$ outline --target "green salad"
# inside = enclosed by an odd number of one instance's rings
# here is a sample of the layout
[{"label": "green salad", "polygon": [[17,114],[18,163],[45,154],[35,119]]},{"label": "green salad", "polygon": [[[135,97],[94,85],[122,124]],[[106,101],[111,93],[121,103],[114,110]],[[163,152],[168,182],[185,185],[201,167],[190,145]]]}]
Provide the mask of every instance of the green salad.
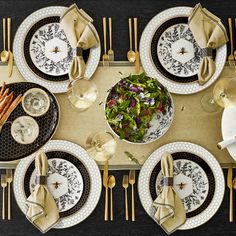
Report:
[{"label": "green salad", "polygon": [[138,143],[143,142],[144,137],[147,131],[150,127],[150,123],[154,115],[161,113],[165,114],[168,106],[169,96],[167,89],[162,86],[156,79],[148,77],[145,73],[138,75],[129,75],[129,77],[124,78],[119,81],[116,85],[112,87],[107,98],[105,112],[107,120],[109,124],[113,130],[121,139],[125,139],[132,142]]}]

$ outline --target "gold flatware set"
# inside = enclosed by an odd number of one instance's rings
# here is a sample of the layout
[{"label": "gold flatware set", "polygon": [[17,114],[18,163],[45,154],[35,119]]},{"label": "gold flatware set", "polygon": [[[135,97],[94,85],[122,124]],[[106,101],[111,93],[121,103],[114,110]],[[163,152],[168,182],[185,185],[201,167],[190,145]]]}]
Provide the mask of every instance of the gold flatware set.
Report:
[{"label": "gold flatware set", "polygon": [[105,209],[104,220],[107,221],[108,221],[108,215],[109,211],[108,206],[108,200],[109,196],[108,193],[108,189],[110,189],[110,219],[112,222],[114,218],[113,209],[113,191],[112,193],[114,186],[115,188],[116,182],[115,176],[111,175],[109,177],[108,172],[108,161],[105,161],[103,175],[103,185],[105,189]]},{"label": "gold flatware set", "polygon": [[7,169],[6,172],[6,174],[2,174],[1,177],[2,196],[2,220],[5,220],[6,218],[5,215],[5,192],[6,186],[8,189],[8,194],[7,203],[8,209],[7,213],[8,218],[7,219],[10,220],[11,220],[11,185],[13,178],[12,170],[11,169]]},{"label": "gold flatware set", "polygon": [[103,17],[103,29],[104,47],[104,53],[102,57],[103,65],[104,66],[109,66],[109,62],[112,61],[114,61],[114,52],[112,48],[112,18],[110,17],[108,18],[109,30],[109,48],[107,51],[107,18],[105,17]]},{"label": "gold flatware set", "polygon": [[134,192],[134,185],[136,181],[135,178],[135,170],[130,170],[129,175],[124,175],[123,178],[122,187],[124,188],[125,198],[124,196],[125,202],[125,218],[127,222],[129,219],[129,215],[128,198],[128,191],[129,183],[131,186],[131,198],[132,214],[132,218],[131,216],[132,221],[135,221],[135,209]]},{"label": "gold flatware set", "polygon": [[3,50],[0,55],[0,57],[1,61],[5,63],[7,62],[8,64],[8,77],[10,78],[12,74],[13,70],[13,54],[11,50],[11,18],[7,18],[7,51],[6,48],[6,18],[3,18]]},{"label": "gold flatware set", "polygon": [[[229,36],[230,49],[230,53],[227,58],[230,66],[235,66],[236,64],[236,47],[234,50],[233,34],[233,28],[234,28],[236,33],[236,18],[234,19],[234,23],[232,19],[233,18],[228,18],[228,22]],[[234,27],[233,26],[234,24]]]},{"label": "gold flatware set", "polygon": [[130,48],[128,52],[127,53],[127,57],[129,62],[133,63],[134,61],[135,65],[135,72],[138,74],[140,70],[140,58],[138,48],[138,30],[137,32],[138,26],[138,21],[136,17],[134,19],[133,17],[134,29],[134,52],[133,49],[133,40],[132,23],[132,19],[130,18],[128,19],[129,29],[129,34]]}]

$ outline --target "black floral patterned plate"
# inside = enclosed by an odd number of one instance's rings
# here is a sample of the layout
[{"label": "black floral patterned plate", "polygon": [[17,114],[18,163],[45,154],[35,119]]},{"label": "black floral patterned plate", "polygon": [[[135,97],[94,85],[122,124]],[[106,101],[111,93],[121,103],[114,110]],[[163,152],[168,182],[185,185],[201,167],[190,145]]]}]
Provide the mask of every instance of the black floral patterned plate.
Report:
[{"label": "black floral patterned plate", "polygon": [[[75,49],[72,48],[64,32],[61,28],[59,23],[60,17],[58,16],[50,16],[40,20],[31,27],[26,36],[24,42],[24,55],[26,62],[31,70],[37,75],[41,78],[46,80],[53,81],[64,81],[69,79],[68,76],[69,68],[75,54]],[[84,50],[83,53],[83,57],[86,62],[89,56],[90,50]]]},{"label": "black floral patterned plate", "polygon": [[183,83],[188,83],[193,82],[198,80],[197,74],[199,69],[199,66],[203,57],[203,50],[199,46],[195,40],[191,31],[188,26],[188,17],[177,17],[168,20],[163,23],[156,31],[152,39],[151,46],[151,56],[154,64],[157,70],[161,72],[165,77],[173,81]]},{"label": "black floral patterned plate", "polygon": [[[182,200],[186,210],[187,219],[193,217],[199,214],[205,210],[208,206],[212,200],[215,192],[215,180],[214,175],[211,169],[207,163],[203,159],[192,153],[184,152],[171,153],[174,160],[174,187],[176,191],[179,195]],[[161,162],[158,162],[151,174],[149,187],[152,199],[155,200],[159,193],[161,192],[163,180],[163,176],[161,172]]]},{"label": "black floral patterned plate", "polygon": [[[61,151],[51,151],[46,153],[48,158],[49,168],[47,181],[47,185],[55,200],[59,210],[60,217],[66,217],[71,215],[79,211],[84,205],[88,197],[90,190],[90,181],[89,174],[86,168],[80,160],[76,157],[69,153]],[[35,187],[36,183],[35,163],[36,162],[32,161],[27,170],[25,174],[24,181],[24,189],[26,197],[28,197]]]},{"label": "black floral patterned plate", "polygon": [[54,95],[45,88],[39,85],[33,83],[27,82],[21,82],[17,83],[14,83],[6,85],[7,88],[10,88],[10,91],[14,91],[15,96],[20,94],[24,94],[28,90],[32,88],[39,88],[43,90],[48,94],[50,101],[50,106],[48,111],[42,116],[38,117],[34,117],[39,126],[39,135],[33,143],[29,144],[20,144],[16,142],[13,138],[11,134],[11,125],[14,120],[19,117],[27,115],[23,109],[22,105],[20,103],[18,106],[12,113],[3,127],[0,136],[0,143],[1,147],[0,152],[0,161],[11,161],[21,159],[33,153],[39,149],[49,141],[55,132],[57,128],[59,121],[60,116],[58,103]]}]

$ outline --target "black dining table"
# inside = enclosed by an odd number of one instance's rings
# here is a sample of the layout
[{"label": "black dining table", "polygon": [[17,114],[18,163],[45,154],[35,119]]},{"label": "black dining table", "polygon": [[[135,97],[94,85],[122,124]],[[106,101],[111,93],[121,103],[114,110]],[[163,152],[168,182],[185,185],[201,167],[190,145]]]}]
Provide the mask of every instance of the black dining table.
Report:
[{"label": "black dining table", "polygon": [[[180,6],[193,6],[200,1],[186,0],[82,0],[78,1],[64,0],[0,0],[0,19],[4,17],[12,17],[12,33],[13,37],[21,22],[29,15],[40,8],[51,6],[68,6],[75,2],[79,7],[84,9],[94,20],[94,24],[99,34],[102,42],[102,16],[112,17],[113,21],[113,48],[115,52],[115,60],[120,61],[125,61],[127,52],[129,48],[128,27],[128,17],[138,17],[138,31],[139,37],[151,18],[161,11],[171,7]],[[104,188],[97,207],[91,215],[83,222],[73,227],[62,230],[51,230],[46,234],[49,236],[73,235],[90,236],[143,236],[166,235],[162,229],[150,218],[144,210],[138,198],[137,186],[135,186],[135,196],[136,218],[135,222],[125,220],[124,207],[124,191],[122,187],[122,176],[129,173],[125,170],[109,171],[117,178],[117,183],[113,193],[114,199],[114,221],[104,222]],[[213,218],[203,225],[195,229],[184,231],[177,231],[172,235],[181,236],[231,236],[235,234],[236,230],[236,217],[234,223],[229,223],[229,192],[227,186],[226,188],[224,199],[220,208]],[[0,236],[21,236],[42,235],[26,218],[20,210],[12,195],[12,221],[0,220]],[[222,19],[223,24],[227,27],[227,17],[236,17],[236,0],[203,0],[201,4]],[[2,33],[1,22],[0,24],[0,38]],[[2,40],[0,40],[0,48],[2,48]],[[225,168],[224,173],[226,177],[227,172]],[[2,208],[0,200],[0,210]],[[236,216],[236,206],[234,212]],[[236,46],[236,35],[235,38],[234,36]],[[131,194],[129,189],[129,196]]]}]

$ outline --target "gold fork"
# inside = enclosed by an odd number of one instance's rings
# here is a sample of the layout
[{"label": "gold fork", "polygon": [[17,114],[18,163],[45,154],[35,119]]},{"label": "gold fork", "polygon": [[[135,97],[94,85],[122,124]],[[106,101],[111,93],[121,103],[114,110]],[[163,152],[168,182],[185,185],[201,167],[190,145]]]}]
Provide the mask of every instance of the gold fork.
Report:
[{"label": "gold fork", "polygon": [[2,197],[2,219],[5,220],[5,188],[7,187],[6,176],[7,175],[2,174],[1,177],[1,187],[3,188]]},{"label": "gold fork", "polygon": [[230,37],[230,55],[228,57],[228,61],[230,66],[232,66],[234,63],[233,46],[233,39],[232,24],[232,19],[230,18],[228,18],[228,22]]},{"label": "gold fork", "polygon": [[106,22],[106,17],[103,17],[103,26],[104,42],[104,53],[102,57],[103,61],[103,66],[109,66],[109,57],[107,53],[107,44],[106,40],[107,36],[106,31],[107,30],[106,27],[107,29]]},{"label": "gold fork", "polygon": [[129,175],[129,184],[131,184],[132,190],[132,221],[135,221],[135,213],[134,198],[134,192],[135,176],[135,170],[130,170]]},{"label": "gold fork", "polygon": [[138,23],[136,16],[134,19],[134,31],[135,47],[135,70],[136,74],[139,74],[140,68],[140,57],[138,49],[138,31],[137,33]]},{"label": "gold fork", "polygon": [[10,169],[6,169],[6,180],[8,184],[8,220],[11,220],[11,191],[12,175],[12,170]]},{"label": "gold fork", "polygon": [[114,51],[112,49],[112,19],[109,17],[108,21],[109,19],[109,39],[110,47],[108,51],[109,62],[110,61],[114,61]]},{"label": "gold fork", "polygon": [[123,178],[123,187],[125,190],[125,211],[126,221],[130,220],[129,219],[128,212],[128,200],[127,193],[127,189],[129,185],[129,180],[128,175],[124,175]]}]

